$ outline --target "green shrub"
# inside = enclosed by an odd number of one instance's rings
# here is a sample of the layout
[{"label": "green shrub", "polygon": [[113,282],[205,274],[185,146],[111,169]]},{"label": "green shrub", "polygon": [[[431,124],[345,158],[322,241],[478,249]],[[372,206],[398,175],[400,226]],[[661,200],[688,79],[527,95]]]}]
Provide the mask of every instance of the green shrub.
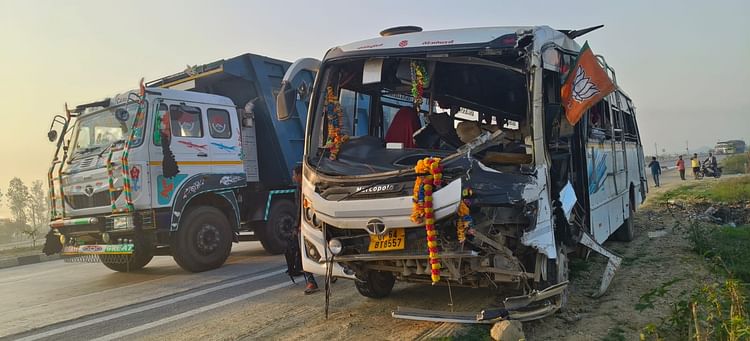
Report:
[{"label": "green shrub", "polygon": [[743,154],[730,156],[726,158],[721,161],[721,165],[723,168],[723,174],[731,174],[748,173],[748,164],[750,164],[750,153],[747,154]]}]

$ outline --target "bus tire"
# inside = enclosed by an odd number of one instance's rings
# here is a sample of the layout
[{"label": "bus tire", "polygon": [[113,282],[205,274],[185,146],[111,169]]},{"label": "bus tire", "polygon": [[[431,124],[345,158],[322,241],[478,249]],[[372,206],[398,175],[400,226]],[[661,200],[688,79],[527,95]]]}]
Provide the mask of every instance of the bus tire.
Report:
[{"label": "bus tire", "polygon": [[188,213],[181,219],[179,228],[173,236],[172,242],[173,254],[174,259],[180,267],[189,272],[201,272],[217,268],[223,265],[231,252],[232,242],[232,232],[226,216],[217,208],[208,206],[198,206],[189,209]]},{"label": "bus tire", "polygon": [[375,298],[377,299],[387,297],[391,292],[395,283],[395,278],[392,273],[372,270],[370,270],[365,273],[363,280],[355,279],[355,286],[361,295],[370,298]]},{"label": "bus tire", "polygon": [[139,270],[145,267],[153,258],[153,254],[152,250],[147,250],[143,248],[139,249],[134,250],[133,255],[127,258],[127,262],[112,262],[110,257],[107,255],[100,255],[101,262],[109,269],[119,272],[130,272]]},{"label": "bus tire", "polygon": [[271,205],[267,222],[256,231],[259,239],[264,249],[271,254],[279,254],[284,253],[287,247],[287,241],[291,239],[293,231],[298,228],[297,224],[298,220],[296,216],[297,212],[295,205],[290,200],[276,200]]},{"label": "bus tire", "polygon": [[633,240],[635,236],[634,216],[635,212],[634,203],[632,199],[633,195],[632,188],[631,190],[631,198],[629,206],[629,214],[628,218],[624,220],[623,224],[615,231],[614,235],[614,239],[617,241],[629,242]]}]

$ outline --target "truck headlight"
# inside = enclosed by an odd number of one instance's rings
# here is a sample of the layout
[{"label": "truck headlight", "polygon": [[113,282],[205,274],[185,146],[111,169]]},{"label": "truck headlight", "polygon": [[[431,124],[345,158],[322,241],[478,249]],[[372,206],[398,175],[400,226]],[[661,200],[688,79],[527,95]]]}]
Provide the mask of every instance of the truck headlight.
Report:
[{"label": "truck headlight", "polygon": [[340,240],[336,238],[332,239],[328,242],[328,247],[331,252],[334,256],[340,255],[343,249],[343,246]]},{"label": "truck headlight", "polygon": [[123,230],[131,228],[133,226],[132,217],[133,216],[127,215],[125,216],[117,216],[113,217],[113,230]]}]

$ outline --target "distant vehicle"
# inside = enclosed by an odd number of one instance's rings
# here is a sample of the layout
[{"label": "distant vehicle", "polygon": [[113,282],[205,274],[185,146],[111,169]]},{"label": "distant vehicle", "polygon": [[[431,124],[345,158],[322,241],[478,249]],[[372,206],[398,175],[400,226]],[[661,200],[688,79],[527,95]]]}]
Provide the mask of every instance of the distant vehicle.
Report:
[{"label": "distant vehicle", "polygon": [[[573,67],[581,47],[572,39],[596,28],[563,32],[546,26],[472,28],[423,32],[417,27],[404,27],[382,31],[383,36],[330,49],[323,60],[315,84],[308,115],[302,187],[303,266],[306,271],[353,279],[358,290],[365,297],[380,298],[390,295],[395,281],[496,288],[507,285],[529,289],[504,305],[524,312],[511,312],[511,318],[532,319],[549,315],[565,303],[568,283],[568,255],[580,242],[610,259],[599,293],[604,292],[621,260],[599,244],[610,238],[633,240],[633,213],[645,198],[646,186],[643,151],[633,102],[619,87],[589,110],[575,126],[569,124],[560,101],[561,79]],[[425,223],[415,222],[412,198],[430,195],[433,186],[414,184],[427,172],[414,170],[440,157],[442,187],[432,191]],[[455,321],[454,317],[400,310],[395,317]],[[435,276],[436,257],[426,251],[435,240],[439,240],[439,278]],[[600,55],[597,60],[616,84],[615,72]],[[472,229],[464,229],[470,219]]]},{"label": "distant vehicle", "polygon": [[[284,122],[277,119],[275,96],[280,90],[285,72],[296,64],[252,54],[245,54],[234,58],[189,68],[182,72],[142,85],[141,89],[126,92],[101,101],[80,105],[55,118],[53,123],[63,126],[60,134],[51,129],[48,138],[58,145],[49,173],[49,182],[52,215],[45,253],[59,253],[68,260],[99,262],[116,271],[130,271],[142,268],[156,255],[172,255],[178,264],[187,271],[198,272],[220,267],[228,257],[233,242],[259,239],[268,252],[276,254],[285,251],[287,236],[294,227],[297,212],[291,170],[302,158],[306,100],[302,95],[290,102],[294,116]],[[311,84],[315,71],[305,70],[287,85]]]},{"label": "distant vehicle", "polygon": [[746,143],[741,140],[730,140],[728,141],[718,142],[714,148],[714,153],[719,155],[724,154],[726,155],[731,154],[745,153],[746,149]]}]

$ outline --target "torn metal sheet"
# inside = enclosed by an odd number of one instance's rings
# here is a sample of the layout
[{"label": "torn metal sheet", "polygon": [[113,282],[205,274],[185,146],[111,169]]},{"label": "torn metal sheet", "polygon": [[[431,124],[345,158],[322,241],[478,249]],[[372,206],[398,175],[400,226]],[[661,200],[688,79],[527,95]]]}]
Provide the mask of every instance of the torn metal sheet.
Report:
[{"label": "torn metal sheet", "polygon": [[549,287],[540,291],[534,290],[530,294],[506,298],[504,302],[505,308],[484,309],[478,313],[466,312],[451,312],[402,307],[398,307],[392,313],[392,317],[402,319],[437,322],[476,324],[492,324],[504,320],[530,321],[548,316],[560,308],[559,302],[554,302],[550,299],[556,296],[561,295],[568,285],[567,281]]},{"label": "torn metal sheet", "polygon": [[598,292],[591,296],[597,298],[603,296],[611,282],[611,281],[620,265],[621,265],[622,259],[610,251],[606,249],[600,244],[594,240],[590,234],[584,232],[582,237],[580,243],[586,246],[592,250],[608,258],[608,263],[603,274],[601,284]]}]

